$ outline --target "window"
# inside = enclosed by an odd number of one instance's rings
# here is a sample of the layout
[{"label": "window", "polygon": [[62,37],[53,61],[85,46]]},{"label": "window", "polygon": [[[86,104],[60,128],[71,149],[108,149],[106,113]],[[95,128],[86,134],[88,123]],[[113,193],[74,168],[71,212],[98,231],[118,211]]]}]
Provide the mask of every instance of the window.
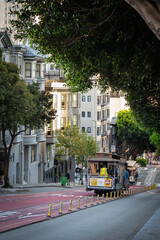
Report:
[{"label": "window", "polygon": [[11,59],[11,63],[17,64],[16,63],[16,56],[13,56],[12,54]]},{"label": "window", "polygon": [[107,109],[107,117],[110,117],[110,109]]},{"label": "window", "polygon": [[85,102],[86,100],[86,96],[83,95],[82,98],[82,102]]},{"label": "window", "polygon": [[40,73],[41,68],[40,64],[36,64],[36,78],[39,78],[41,74]]},{"label": "window", "polygon": [[61,97],[61,109],[66,109],[66,94],[62,94]]},{"label": "window", "polygon": [[31,146],[31,163],[37,162],[36,161],[36,147],[35,146]]},{"label": "window", "polygon": [[101,96],[97,96],[97,105],[101,105]]},{"label": "window", "polygon": [[88,127],[87,130],[88,133],[91,133],[91,127]]},{"label": "window", "polygon": [[82,132],[85,132],[85,127],[82,127]]},{"label": "window", "polygon": [[101,135],[101,127],[97,127],[97,136]]},{"label": "window", "polygon": [[78,107],[78,97],[77,93],[75,94],[73,94],[72,97],[72,107]]},{"label": "window", "polygon": [[110,96],[111,95],[107,94],[107,103],[111,102],[110,101]]},{"label": "window", "polygon": [[87,117],[91,117],[91,112],[87,112]]},{"label": "window", "polygon": [[105,120],[106,118],[106,110],[102,110],[102,119]]},{"label": "window", "polygon": [[101,120],[101,111],[98,111],[97,114],[97,120]]},{"label": "window", "polygon": [[82,117],[85,117],[85,113],[86,112],[82,111]]},{"label": "window", "polygon": [[25,132],[25,135],[31,135],[31,128],[27,128]]},{"label": "window", "polygon": [[58,97],[55,93],[53,96],[53,107],[56,111],[57,109],[57,107]]},{"label": "window", "polygon": [[106,95],[103,95],[103,99],[102,100],[103,104],[106,104]]},{"label": "window", "polygon": [[20,74],[22,74],[22,57],[18,56],[18,67],[20,71]]},{"label": "window", "polygon": [[87,101],[90,102],[91,102],[91,96],[87,96]]},{"label": "window", "polygon": [[47,135],[48,137],[52,136],[52,123],[48,123],[50,124],[47,124]]},{"label": "window", "polygon": [[47,144],[46,149],[47,147],[46,151],[47,149],[47,161],[50,161],[51,159],[52,145],[51,144]]},{"label": "window", "polygon": [[61,117],[61,127],[65,127],[66,123],[66,117]]},{"label": "window", "polygon": [[78,126],[78,115],[74,114],[76,115],[73,115],[73,124],[74,126]]},{"label": "window", "polygon": [[103,134],[107,133],[106,132],[106,125],[104,125],[102,126]]},{"label": "window", "polygon": [[35,129],[30,129],[32,128],[28,127],[25,132],[25,135],[34,135],[35,133]]},{"label": "window", "polygon": [[31,78],[31,63],[25,63],[25,77],[30,78]]},{"label": "window", "polygon": [[50,64],[50,70],[54,70],[54,65],[52,64]]},{"label": "window", "polygon": [[92,163],[90,162],[88,167],[89,171],[89,174],[97,174],[97,172],[99,168],[99,164],[97,163]]}]

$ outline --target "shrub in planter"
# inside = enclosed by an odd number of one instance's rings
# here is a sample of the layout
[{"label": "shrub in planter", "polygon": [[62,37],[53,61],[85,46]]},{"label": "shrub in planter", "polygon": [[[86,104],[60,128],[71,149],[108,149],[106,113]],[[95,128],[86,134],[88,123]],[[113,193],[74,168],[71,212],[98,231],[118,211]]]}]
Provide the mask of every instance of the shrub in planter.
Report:
[{"label": "shrub in planter", "polygon": [[147,165],[147,160],[146,159],[138,158],[137,157],[136,162],[142,166],[142,167],[146,167]]}]

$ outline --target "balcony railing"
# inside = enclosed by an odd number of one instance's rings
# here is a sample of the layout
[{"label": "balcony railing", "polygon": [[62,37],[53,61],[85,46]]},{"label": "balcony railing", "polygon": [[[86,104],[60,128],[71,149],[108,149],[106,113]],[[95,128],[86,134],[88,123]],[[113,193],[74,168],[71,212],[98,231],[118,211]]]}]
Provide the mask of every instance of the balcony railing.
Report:
[{"label": "balcony railing", "polygon": [[46,141],[45,135],[44,132],[40,132],[37,136],[37,140],[38,142],[42,142]]},{"label": "balcony railing", "polygon": [[54,133],[55,132],[49,131],[48,131],[46,135],[46,143],[52,143],[50,144],[55,143],[56,139],[56,137]]},{"label": "balcony railing", "polygon": [[22,141],[22,135],[20,134],[16,136],[13,143],[15,144]]},{"label": "balcony railing", "polygon": [[37,144],[37,138],[36,140],[37,135],[36,134],[34,135],[24,135],[23,140],[24,145],[33,145]]},{"label": "balcony railing", "polygon": [[101,137],[103,137],[107,135],[106,131],[105,131],[101,133]]},{"label": "balcony railing", "polygon": [[106,121],[107,121],[107,117],[103,117],[101,120],[101,122]]}]

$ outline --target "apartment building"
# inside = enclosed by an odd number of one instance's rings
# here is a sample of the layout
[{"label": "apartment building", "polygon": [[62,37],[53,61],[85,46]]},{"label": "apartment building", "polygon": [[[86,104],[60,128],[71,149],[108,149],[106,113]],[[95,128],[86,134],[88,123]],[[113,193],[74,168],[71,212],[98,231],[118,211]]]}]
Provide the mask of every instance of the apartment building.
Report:
[{"label": "apartment building", "polygon": [[[0,0],[0,31],[5,31],[7,27],[9,29],[11,26],[10,22],[8,21],[13,20],[17,17],[13,14],[11,16],[10,11],[12,9],[14,0],[13,0],[9,2],[6,1],[8,0]],[[13,31],[10,37],[11,37],[12,42],[14,42],[14,44],[19,44],[22,42],[19,40],[15,40],[14,37],[15,32]]]},{"label": "apartment building", "polygon": [[[71,93],[70,89],[66,85],[64,79],[65,78],[64,73],[62,69],[57,69],[55,65],[51,63],[47,63],[46,66],[45,78],[46,80],[45,85],[46,83],[46,91],[48,91],[52,94],[53,98],[53,107],[57,112],[57,118],[45,127],[46,137],[47,160],[47,164],[45,168],[45,182],[56,181],[60,179],[60,176],[65,176],[68,168],[68,161],[67,157],[62,157],[61,161],[57,161],[57,156],[55,156],[54,145],[56,138],[56,130],[64,128],[69,122],[72,125],[80,127],[80,119],[79,112],[80,102],[79,93]],[[70,177],[71,181],[74,179],[75,163],[73,159],[70,164]]]},{"label": "apartment building", "polygon": [[109,91],[104,92],[106,93],[101,93],[101,89],[97,86],[95,86],[85,94],[81,94],[81,104],[80,111],[81,119],[80,124],[81,130],[87,132],[88,135],[92,135],[96,140],[98,144],[100,153],[101,152],[105,152],[107,148],[107,128],[109,123],[110,115],[110,95]]},{"label": "apartment building", "polygon": [[[18,135],[14,141],[10,158],[9,171],[9,180],[11,185],[22,183],[26,183],[35,184],[44,181],[44,167],[46,159],[45,152],[45,143],[46,141],[43,129],[40,129],[37,130],[28,128],[25,133]],[[25,80],[26,84],[34,82],[38,82],[41,90],[45,90],[44,67],[44,59],[28,46],[28,44],[24,45],[12,45],[9,36],[4,32],[0,32],[0,45],[3,50],[3,61],[10,62],[17,64],[20,70],[20,77]],[[3,156],[3,152],[2,137],[0,140],[0,148],[1,156]],[[9,142],[10,138],[9,132],[6,137]],[[20,128],[23,129],[23,126]]]},{"label": "apartment building", "polygon": [[123,93],[121,92],[112,92],[110,88],[105,92],[102,93],[100,88],[98,86],[95,86],[85,94],[81,94],[81,103],[80,112],[81,118],[80,123],[80,127],[82,131],[87,131],[88,135],[92,135],[96,140],[98,144],[99,148],[99,152],[106,152],[108,153],[112,152],[116,152],[116,148],[118,143],[117,139],[117,127],[116,123],[117,117],[119,111],[125,109],[129,109]]}]

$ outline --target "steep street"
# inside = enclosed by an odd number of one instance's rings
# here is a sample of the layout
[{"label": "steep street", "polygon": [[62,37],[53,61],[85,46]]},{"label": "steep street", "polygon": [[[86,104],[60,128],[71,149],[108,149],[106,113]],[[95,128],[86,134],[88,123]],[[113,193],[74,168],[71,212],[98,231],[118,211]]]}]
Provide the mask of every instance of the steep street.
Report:
[{"label": "steep street", "polygon": [[118,240],[141,240],[145,240],[149,239],[152,240],[159,240],[159,233],[160,208],[160,204],[159,200],[160,196],[160,192],[159,189],[155,189],[140,193],[130,196],[121,198],[117,201],[109,201],[104,204],[100,204],[95,207],[87,208],[83,211],[74,212],[70,214],[64,215],[60,215],[60,217],[54,218],[50,220],[34,224],[24,227],[9,231],[10,232],[1,233],[1,238],[4,240],[9,240],[13,239],[20,240],[34,240],[45,240],[43,239],[52,240],[54,239],[59,240],[80,240],[84,239],[91,240]]}]

